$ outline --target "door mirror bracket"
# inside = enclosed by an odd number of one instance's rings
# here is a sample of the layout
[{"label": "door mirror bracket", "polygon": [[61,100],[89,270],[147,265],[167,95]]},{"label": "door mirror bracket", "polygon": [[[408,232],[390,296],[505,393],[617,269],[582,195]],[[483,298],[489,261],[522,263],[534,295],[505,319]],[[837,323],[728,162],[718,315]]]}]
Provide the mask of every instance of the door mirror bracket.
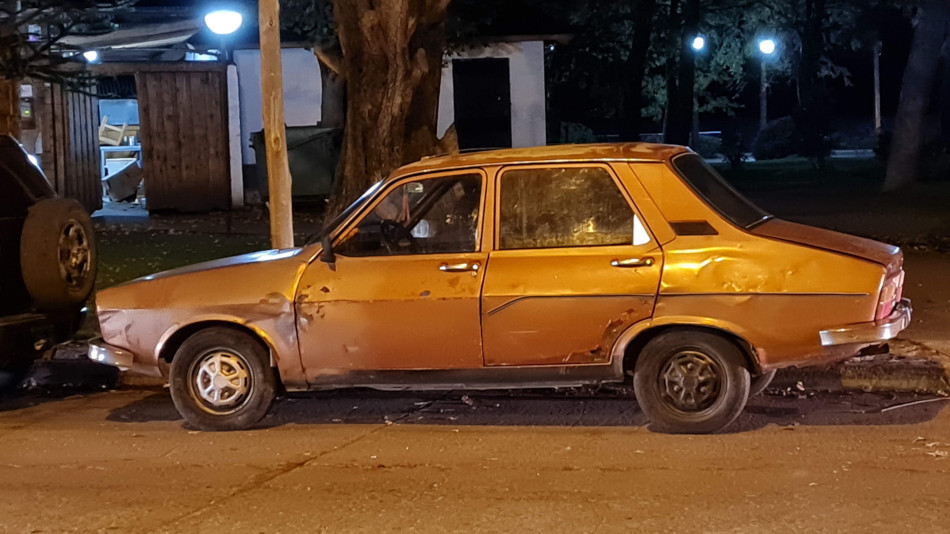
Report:
[{"label": "door mirror bracket", "polygon": [[323,237],[321,241],[322,246],[322,250],[319,256],[320,261],[327,263],[332,271],[336,271],[336,261],[329,235],[329,233]]}]

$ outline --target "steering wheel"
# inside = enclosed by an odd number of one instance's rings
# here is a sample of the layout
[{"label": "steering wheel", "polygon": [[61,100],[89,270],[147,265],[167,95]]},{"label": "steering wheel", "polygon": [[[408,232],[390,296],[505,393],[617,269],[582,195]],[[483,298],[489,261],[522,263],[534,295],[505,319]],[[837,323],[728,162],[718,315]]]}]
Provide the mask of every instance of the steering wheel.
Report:
[{"label": "steering wheel", "polygon": [[415,252],[420,252],[421,248],[412,234],[410,229],[398,222],[390,220],[381,220],[379,223],[381,233],[387,245],[388,250],[390,245],[398,247],[400,242],[404,239],[408,241],[410,251]]}]

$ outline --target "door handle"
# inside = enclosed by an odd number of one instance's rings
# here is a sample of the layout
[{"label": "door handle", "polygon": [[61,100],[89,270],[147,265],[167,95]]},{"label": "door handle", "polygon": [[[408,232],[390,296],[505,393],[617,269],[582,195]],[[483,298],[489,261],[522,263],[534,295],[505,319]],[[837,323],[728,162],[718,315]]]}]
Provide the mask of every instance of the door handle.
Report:
[{"label": "door handle", "polygon": [[615,259],[610,262],[611,266],[622,268],[632,268],[653,266],[654,260],[650,256],[645,258]]},{"label": "door handle", "polygon": [[443,272],[477,272],[481,265],[477,262],[461,262],[452,264],[443,263],[439,266],[439,270]]}]

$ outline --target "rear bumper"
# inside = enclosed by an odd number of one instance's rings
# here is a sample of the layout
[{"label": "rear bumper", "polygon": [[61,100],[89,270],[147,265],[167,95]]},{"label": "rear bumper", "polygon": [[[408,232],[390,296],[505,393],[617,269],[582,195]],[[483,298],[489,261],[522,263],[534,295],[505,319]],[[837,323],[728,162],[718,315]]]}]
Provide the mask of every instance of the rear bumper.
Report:
[{"label": "rear bumper", "polygon": [[902,299],[887,318],[878,321],[854,324],[832,329],[820,331],[821,346],[832,346],[852,344],[872,344],[886,341],[895,337],[911,323],[912,307],[909,299]]},{"label": "rear bumper", "polygon": [[126,371],[132,368],[134,364],[134,355],[128,351],[104,342],[101,337],[89,341],[88,355],[89,359],[95,362],[118,367],[121,371]]}]

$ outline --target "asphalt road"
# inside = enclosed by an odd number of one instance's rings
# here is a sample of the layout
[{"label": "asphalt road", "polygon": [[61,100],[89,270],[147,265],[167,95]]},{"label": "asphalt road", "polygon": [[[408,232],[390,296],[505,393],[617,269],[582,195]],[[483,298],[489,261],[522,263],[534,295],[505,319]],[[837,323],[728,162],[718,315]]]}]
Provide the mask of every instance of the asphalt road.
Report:
[{"label": "asphalt road", "polygon": [[731,431],[713,436],[657,435],[644,426],[641,413],[623,391],[420,395],[349,391],[281,401],[259,430],[230,433],[200,433],[183,426],[165,390],[120,390],[59,398],[32,393],[0,403],[0,532],[516,532],[937,532],[950,530],[950,413],[944,400],[907,406],[926,397],[806,392],[774,390],[754,400]]}]

